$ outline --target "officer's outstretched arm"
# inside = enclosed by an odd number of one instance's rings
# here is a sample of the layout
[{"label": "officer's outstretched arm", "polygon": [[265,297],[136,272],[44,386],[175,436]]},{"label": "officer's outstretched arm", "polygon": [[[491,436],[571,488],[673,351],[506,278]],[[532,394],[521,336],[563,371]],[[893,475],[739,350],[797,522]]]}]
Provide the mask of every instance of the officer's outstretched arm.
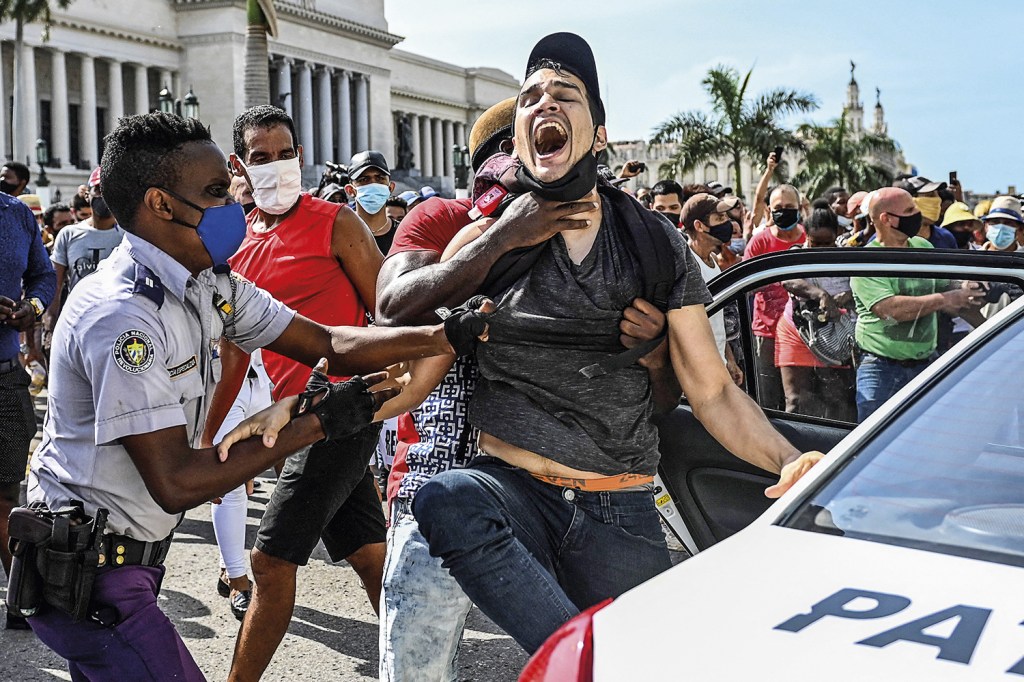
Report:
[{"label": "officer's outstretched arm", "polygon": [[148,433],[122,437],[121,442],[141,475],[151,496],[164,511],[171,514],[181,513],[229,492],[281,461],[288,455],[323,438],[322,426],[314,415],[305,415],[291,421],[279,434],[276,446],[272,449],[266,448],[260,438],[251,438],[234,445],[230,458],[221,463],[214,448],[192,449],[189,445],[185,426],[177,426]]},{"label": "officer's outstretched arm", "polygon": [[396,394],[396,389],[370,390],[386,379],[385,373],[356,378],[340,384],[329,384],[325,374],[314,372],[298,406],[302,414],[291,419],[278,433],[273,448],[268,448],[261,437],[253,437],[234,444],[230,458],[219,457],[215,448],[193,449],[189,446],[185,426],[177,426],[143,434],[125,436],[120,439],[153,498],[165,512],[173,514],[185,511],[214,498],[222,496],[301,448],[326,438],[333,439],[344,437],[360,426],[369,422],[374,411]]},{"label": "officer's outstretched arm", "polygon": [[386,328],[370,327],[325,327],[297,313],[280,337],[266,347],[270,350],[312,367],[323,357],[328,358],[331,375],[344,376],[378,371],[401,361],[450,353],[453,349],[446,338],[443,325]]},{"label": "officer's outstretched arm", "polygon": [[486,338],[486,319],[494,309],[494,304],[489,299],[481,303],[471,298],[474,302],[473,310],[458,308],[459,314],[446,319],[445,324],[417,327],[324,327],[297,313],[279,338],[266,346],[270,350],[312,367],[322,358],[328,358],[331,375],[344,376],[379,371],[399,362],[454,353],[464,354],[471,349],[473,337]]}]

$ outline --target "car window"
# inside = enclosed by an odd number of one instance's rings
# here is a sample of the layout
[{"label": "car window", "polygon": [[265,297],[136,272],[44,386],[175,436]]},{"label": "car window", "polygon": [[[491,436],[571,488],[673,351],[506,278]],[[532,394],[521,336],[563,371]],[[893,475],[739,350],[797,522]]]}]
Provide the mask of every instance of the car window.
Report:
[{"label": "car window", "polygon": [[746,311],[753,380],[752,392],[763,409],[853,424],[865,420],[896,392],[983,321],[1022,295],[1019,286],[991,281],[969,282],[939,278],[880,274],[869,276],[817,276],[776,281],[748,292]]},{"label": "car window", "polygon": [[1024,375],[1024,321],[1019,320],[968,357],[866,445],[856,457],[792,516],[784,525],[816,531],[929,549],[936,551],[1024,565],[1024,395],[1019,378]]}]

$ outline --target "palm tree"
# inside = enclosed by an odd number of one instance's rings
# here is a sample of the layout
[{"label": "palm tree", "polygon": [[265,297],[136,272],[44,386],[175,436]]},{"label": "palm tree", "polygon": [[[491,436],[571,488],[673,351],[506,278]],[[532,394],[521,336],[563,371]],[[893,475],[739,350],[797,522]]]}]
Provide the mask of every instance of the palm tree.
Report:
[{"label": "palm tree", "polygon": [[[44,42],[49,41],[49,32],[52,21],[51,12],[51,2],[47,0],[0,0],[0,22],[15,20],[14,67],[13,114],[12,127],[13,133],[14,159],[19,160],[26,155],[27,150],[33,147],[37,131],[28,131],[24,107],[22,100],[26,85],[24,67],[26,58],[24,39],[24,25],[41,20],[44,26],[42,37]],[[66,9],[73,0],[54,0],[58,9]]]},{"label": "palm tree", "polygon": [[804,162],[792,181],[812,197],[819,196],[829,187],[838,185],[853,191],[859,189],[870,189],[890,185],[893,179],[893,172],[883,164],[883,160],[895,156],[899,151],[898,145],[886,135],[867,132],[856,135],[851,129],[844,115],[827,125],[805,123],[798,128],[797,135],[804,140],[806,147]]},{"label": "palm tree", "polygon": [[277,23],[273,0],[247,0],[247,31],[245,43],[244,66],[244,104],[246,108],[270,102],[267,36],[277,37]]},{"label": "palm tree", "polygon": [[678,113],[656,127],[651,143],[675,143],[676,150],[670,160],[659,169],[662,177],[673,177],[692,170],[705,162],[725,156],[729,158],[735,174],[735,192],[742,195],[741,162],[742,157],[763,158],[775,146],[802,149],[801,141],[782,126],[779,119],[790,114],[808,112],[818,108],[818,101],[812,94],[779,88],[761,94],[752,100],[746,98],[752,68],[741,78],[738,70],[720,65],[710,70],[701,83],[711,99],[711,113],[692,111]]}]

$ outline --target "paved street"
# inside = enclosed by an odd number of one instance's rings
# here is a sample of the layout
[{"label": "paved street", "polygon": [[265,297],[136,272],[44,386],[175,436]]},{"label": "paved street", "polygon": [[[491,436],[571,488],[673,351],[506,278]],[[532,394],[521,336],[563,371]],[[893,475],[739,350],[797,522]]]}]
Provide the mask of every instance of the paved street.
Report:
[{"label": "paved street", "polygon": [[[264,679],[297,681],[330,679],[344,682],[377,679],[378,624],[355,573],[347,564],[332,565],[321,544],[308,566],[300,570],[297,605],[289,631]],[[205,674],[212,680],[225,680],[239,623],[231,616],[226,600],[218,596],[214,587],[218,572],[217,552],[208,504],[190,512],[179,529],[167,561],[168,570],[161,593],[162,606],[180,632]],[[520,648],[476,609],[469,617],[460,659],[460,679],[484,682],[515,680],[527,658]],[[63,662],[39,642],[31,632],[0,631],[0,680],[35,682],[70,679]],[[249,499],[248,546],[252,544],[263,511],[273,488],[273,478],[265,478],[262,489]],[[45,393],[37,401],[37,411],[45,408]]]},{"label": "paved street", "polygon": [[[301,570],[297,605],[289,631],[264,679],[271,680],[368,680],[377,678],[377,622],[354,571],[346,564],[332,565],[321,545],[308,566]],[[162,608],[170,616],[203,670],[212,681],[226,679],[238,623],[230,614],[226,600],[216,594],[217,558],[208,504],[189,513],[180,527],[167,562],[168,569],[161,594]],[[476,610],[470,617],[461,658],[460,679],[479,681],[514,680],[527,657],[508,637]],[[62,660],[56,657],[28,632],[0,631],[0,679],[30,682],[69,678]],[[261,491],[251,498],[249,512],[249,542],[250,546],[273,484],[267,478]]]}]

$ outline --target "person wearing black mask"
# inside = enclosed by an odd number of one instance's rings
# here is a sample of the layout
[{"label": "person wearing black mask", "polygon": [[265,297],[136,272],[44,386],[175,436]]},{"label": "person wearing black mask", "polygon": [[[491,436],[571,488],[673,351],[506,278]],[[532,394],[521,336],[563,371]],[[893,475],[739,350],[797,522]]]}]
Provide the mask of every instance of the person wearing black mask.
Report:
[{"label": "person wearing black mask", "polygon": [[[952,287],[944,280],[924,278],[878,276],[874,277],[851,277],[851,285],[857,310],[856,339],[860,354],[856,375],[858,420],[863,421],[896,392],[924,370],[936,356],[938,337],[937,313],[942,312],[952,317],[960,317],[973,326],[985,321],[978,311],[984,303],[984,293],[977,283],[953,283]],[[928,239],[917,236],[922,222],[922,213],[910,193],[901,188],[877,189],[870,203],[870,217],[877,230],[877,237],[868,247],[933,249]]]},{"label": "person wearing black mask", "polygon": [[21,163],[13,161],[7,161],[0,170],[0,192],[16,197],[24,193],[27,185],[30,181],[31,175],[29,168],[25,165]]},{"label": "person wearing black mask", "polygon": [[683,196],[683,191],[679,184],[673,180],[662,180],[655,184],[650,191],[652,199],[652,209],[663,214],[677,227],[681,227],[680,215],[684,201]]},{"label": "person wearing black mask", "polygon": [[[775,364],[775,348],[776,326],[789,298],[781,283],[774,283],[757,291],[754,297],[754,310],[752,322],[752,329],[755,339],[756,364],[762,391],[762,405],[773,409],[782,410],[785,404],[781,375]],[[747,245],[743,255],[747,259],[768,253],[786,250],[805,242],[806,234],[799,222],[800,193],[793,185],[784,184],[778,186],[770,192],[768,200],[768,223],[765,228],[754,233]]]},{"label": "person wearing black mask", "polygon": [[[703,278],[706,283],[722,272],[716,256],[724,250],[731,241],[736,227],[728,212],[737,206],[736,201],[725,200],[708,193],[699,193],[688,199],[682,207],[680,222]],[[734,382],[741,386],[743,374],[736,360],[726,328],[734,326],[727,323],[727,316],[739,314],[730,308],[709,318],[716,344]]]}]

